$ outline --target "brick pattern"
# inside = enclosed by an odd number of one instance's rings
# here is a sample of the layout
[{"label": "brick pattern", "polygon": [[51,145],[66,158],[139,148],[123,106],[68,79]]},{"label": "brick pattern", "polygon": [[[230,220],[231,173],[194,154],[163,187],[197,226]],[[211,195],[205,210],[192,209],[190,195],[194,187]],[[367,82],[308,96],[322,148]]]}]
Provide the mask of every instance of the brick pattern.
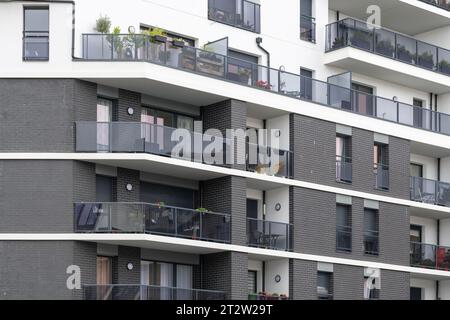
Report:
[{"label": "brick pattern", "polygon": [[336,123],[311,118],[296,114],[290,114],[290,146],[294,154],[294,178],[299,180],[342,188],[396,197],[409,200],[409,182],[410,142],[396,137],[389,137],[389,148],[396,152],[389,152],[389,169],[390,190],[384,191],[375,189],[375,176],[373,170],[373,147],[374,141],[373,132],[354,128],[352,134],[352,167],[353,179],[351,184],[336,182]]},{"label": "brick pattern", "polygon": [[408,273],[389,270],[381,270],[381,283],[380,300],[410,300],[410,274]]},{"label": "brick pattern", "polygon": [[203,207],[211,211],[221,213],[231,214],[231,243],[238,245],[247,245],[246,218],[246,179],[244,178],[232,176],[227,176],[225,177],[204,181],[202,185],[202,189]]},{"label": "brick pattern", "polygon": [[[140,172],[135,170],[131,170],[123,168],[117,168],[116,191],[116,196],[117,202],[140,202]],[[126,188],[127,184],[131,184],[133,188],[130,192]]]},{"label": "brick pattern", "polygon": [[[141,260],[141,249],[136,247],[130,247],[118,246],[118,255],[116,267],[117,273],[114,278],[116,279],[118,284],[140,284],[140,276],[141,268],[140,264]],[[133,270],[127,270],[127,264],[131,262],[133,265]]]},{"label": "brick pattern", "polygon": [[[204,131],[213,128],[221,131],[225,138],[227,129],[234,129],[232,130],[241,129],[246,130],[247,126],[246,120],[247,114],[247,108],[245,102],[234,100],[226,100],[212,105],[206,106],[201,109],[202,114],[203,126]],[[238,156],[245,156],[245,154],[235,154],[234,161],[234,164],[230,167],[242,170],[246,170],[246,165],[237,163]],[[244,142],[236,139],[235,146],[239,143]]]},{"label": "brick pattern", "polygon": [[313,261],[309,261],[293,259],[289,259],[289,297],[295,300],[313,300],[317,299],[317,263]]},{"label": "brick pattern", "polygon": [[364,255],[363,239],[364,225],[364,200],[359,198],[353,198],[352,213],[352,253],[336,251],[336,198],[335,194],[290,186],[290,221],[293,225],[293,247],[295,252],[332,256],[342,258],[346,258],[381,262],[404,265],[409,265],[409,217],[408,208],[403,206],[385,203],[380,203],[379,218],[379,256]]},{"label": "brick pattern", "polygon": [[[73,260],[75,265],[79,266],[81,270],[81,281],[82,285],[96,284],[97,276],[97,244],[90,242],[74,242]],[[73,298],[78,300],[83,299],[83,290],[73,290]]]},{"label": "brick pattern", "polygon": [[247,286],[248,276],[248,258],[247,254],[235,252],[220,252],[201,256],[202,272],[202,289],[211,290],[224,291],[227,295],[227,299],[236,300],[246,300],[248,296],[248,290]]},{"label": "brick pattern", "polygon": [[354,266],[342,265],[334,264],[333,280],[334,298],[336,300],[362,300],[364,297],[364,268]]},{"label": "brick pattern", "polygon": [[[117,121],[130,122],[141,122],[141,94],[127,90],[119,89],[119,98],[117,102]],[[134,113],[131,115],[128,114],[128,108],[134,108]]]}]

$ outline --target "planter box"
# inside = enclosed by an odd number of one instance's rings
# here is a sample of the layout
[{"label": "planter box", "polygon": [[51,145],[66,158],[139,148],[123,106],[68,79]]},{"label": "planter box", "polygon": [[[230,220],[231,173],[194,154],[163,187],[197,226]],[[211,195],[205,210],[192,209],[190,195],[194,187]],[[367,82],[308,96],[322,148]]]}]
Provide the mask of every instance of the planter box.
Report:
[{"label": "planter box", "polygon": [[184,41],[174,40],[172,42],[173,46],[181,48],[185,47],[184,46]]},{"label": "planter box", "polygon": [[155,42],[159,42],[164,43],[167,41],[167,38],[162,36],[156,35],[155,35],[153,39],[154,39]]}]

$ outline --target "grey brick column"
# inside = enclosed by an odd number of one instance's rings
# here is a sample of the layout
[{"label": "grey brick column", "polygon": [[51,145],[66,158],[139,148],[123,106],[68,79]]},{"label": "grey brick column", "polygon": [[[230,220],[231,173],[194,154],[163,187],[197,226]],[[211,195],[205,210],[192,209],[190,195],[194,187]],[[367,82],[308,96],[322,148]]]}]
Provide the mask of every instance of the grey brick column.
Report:
[{"label": "grey brick column", "polygon": [[[246,130],[247,126],[247,107],[245,102],[234,100],[227,100],[211,105],[202,107],[201,112],[202,110],[203,130],[205,131],[212,128],[220,130],[225,138],[227,129],[241,129]],[[246,164],[237,164],[236,157],[235,158],[234,164],[230,167],[242,170],[246,170]],[[237,138],[234,144],[237,145]]]},{"label": "grey brick column", "polygon": [[[81,274],[81,281],[82,285],[89,285],[96,284],[97,276],[97,243],[87,242],[74,242],[73,250],[73,257],[74,265],[80,266]],[[84,299],[83,290],[73,290],[73,299]]]},{"label": "grey brick column", "polygon": [[221,213],[231,214],[231,244],[247,246],[246,215],[246,179],[241,177],[229,176],[225,177],[204,181],[202,185],[202,206],[211,211]]},{"label": "grey brick column", "polygon": [[[122,168],[117,168],[117,202],[140,202],[140,173],[139,171]],[[126,184],[131,184],[133,188],[131,192],[126,189]]]},{"label": "grey brick column", "polygon": [[364,267],[359,267],[344,265],[335,264],[334,267],[333,281],[334,289],[334,300],[362,300],[364,297]]},{"label": "grey brick column", "polygon": [[247,300],[248,296],[248,289],[247,285],[248,279],[248,255],[244,253],[232,252],[220,252],[201,256],[202,270],[202,289],[222,291],[227,294],[227,299],[236,300]]},{"label": "grey brick column", "polygon": [[399,272],[390,270],[386,270],[382,269],[380,277],[381,283],[380,300],[410,300],[410,274],[405,272]]},{"label": "grey brick column", "polygon": [[[114,278],[117,284],[140,284],[140,276],[141,268],[140,264],[141,258],[141,249],[136,247],[132,247],[118,246],[118,256],[115,262],[116,265],[114,269],[117,272]],[[129,271],[127,267],[128,263],[133,263],[133,269]]]},{"label": "grey brick column", "polygon": [[[119,98],[117,103],[116,118],[117,121],[128,122],[141,122],[141,94],[127,90],[119,89]],[[134,113],[131,115],[128,114],[128,108],[134,108]]]},{"label": "grey brick column", "polygon": [[312,261],[308,261],[293,259],[289,259],[289,298],[296,300],[315,300],[317,297],[317,262]]}]

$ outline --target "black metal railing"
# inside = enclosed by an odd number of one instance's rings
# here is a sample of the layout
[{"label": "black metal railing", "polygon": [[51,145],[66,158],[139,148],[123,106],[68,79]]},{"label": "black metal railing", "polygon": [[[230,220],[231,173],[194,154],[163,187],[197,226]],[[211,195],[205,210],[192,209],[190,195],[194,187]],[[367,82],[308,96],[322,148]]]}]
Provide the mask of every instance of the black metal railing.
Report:
[{"label": "black metal railing", "polygon": [[336,155],[336,181],[352,183],[352,158],[348,157],[340,156]]},{"label": "black metal railing", "polygon": [[128,285],[109,284],[107,285],[83,285],[83,296],[85,300],[226,300],[226,294],[221,291],[204,290],[157,286],[151,285]]},{"label": "black metal railing", "polygon": [[450,50],[439,47],[392,31],[387,29],[376,27],[365,22],[350,18],[348,18],[332,23],[326,26],[326,52],[346,47],[352,47],[372,52],[382,56],[396,60],[450,76]]},{"label": "black metal railing", "polygon": [[[179,130],[175,128],[139,122],[107,122],[84,121],[76,123],[76,152],[111,152],[134,153],[148,153],[214,165],[227,166],[230,159],[235,163],[239,164],[239,143],[233,143],[227,138],[213,137],[203,134],[189,131],[185,129]],[[293,152],[247,143],[243,146],[242,164],[249,171],[280,177],[291,178],[293,174]],[[215,143],[222,138],[222,150],[215,150],[210,154],[202,153],[210,143],[213,138]],[[186,138],[191,140],[190,148],[181,150],[175,147]],[[194,145],[199,141],[203,144],[199,148]],[[235,157],[226,156],[231,152]]]},{"label": "black metal railing", "polygon": [[290,239],[292,232],[292,226],[291,224],[275,222],[264,220],[249,218],[247,218],[247,229],[248,245],[254,247],[271,249],[276,250],[291,251],[291,246]]},{"label": "black metal railing", "polygon": [[352,252],[352,228],[351,226],[347,226],[337,225],[336,228],[336,249],[340,251]]},{"label": "black metal railing", "polygon": [[313,17],[308,16],[304,15],[301,15],[300,20],[300,38],[303,40],[315,43],[316,41],[316,25],[315,18]]},{"label": "black metal railing", "polygon": [[450,208],[450,183],[443,182],[434,180],[411,176],[410,181],[410,196],[411,200],[425,203],[445,206]]},{"label": "black metal railing", "polygon": [[246,0],[231,1],[225,0],[208,0],[208,18],[211,20],[233,26],[257,33],[260,33],[261,24],[260,13],[260,5]]},{"label": "black metal railing", "polygon": [[75,203],[74,208],[74,228],[76,233],[133,233],[156,234],[191,239],[217,242],[230,243],[231,221],[231,216],[227,214],[208,212],[199,209],[195,210],[155,204],[141,203],[118,203]]},{"label": "black metal railing", "polygon": [[384,164],[378,163],[374,163],[374,168],[373,168],[375,184],[374,187],[377,189],[384,190],[388,190],[389,188],[389,166]]},{"label": "black metal railing", "polygon": [[450,247],[446,247],[428,244],[413,242],[411,242],[410,247],[410,260],[411,266],[418,267],[449,271],[450,269]]},{"label": "black metal railing", "polygon": [[379,253],[379,232],[374,230],[368,230],[364,231],[364,241],[363,239],[364,245],[364,250],[365,254],[374,255],[378,255]]},{"label": "black metal railing", "polygon": [[419,1],[427,3],[443,9],[450,11],[450,0],[419,0]]},{"label": "black metal railing", "polygon": [[450,135],[450,115],[372,95],[278,69],[274,69],[192,47],[185,46],[182,48],[175,46],[168,42],[159,42],[146,35],[121,35],[83,34],[83,59],[95,61],[144,61],[199,74],[287,96],[292,98],[304,100],[323,105],[422,129]]},{"label": "black metal railing", "polygon": [[292,300],[287,295],[283,295],[262,293],[249,293],[248,296],[248,300]]}]

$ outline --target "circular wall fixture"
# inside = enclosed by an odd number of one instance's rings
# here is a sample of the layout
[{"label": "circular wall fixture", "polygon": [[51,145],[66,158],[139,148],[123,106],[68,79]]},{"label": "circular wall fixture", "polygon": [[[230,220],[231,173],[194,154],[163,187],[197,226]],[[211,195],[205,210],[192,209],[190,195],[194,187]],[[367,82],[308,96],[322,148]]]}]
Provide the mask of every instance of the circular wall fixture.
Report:
[{"label": "circular wall fixture", "polygon": [[133,115],[134,113],[134,109],[131,107],[130,106],[127,110],[127,112],[129,115]]},{"label": "circular wall fixture", "polygon": [[279,283],[281,280],[281,276],[280,275],[276,275],[274,279],[276,283]]},{"label": "circular wall fixture", "polygon": [[127,269],[130,271],[133,270],[134,266],[133,263],[129,262],[127,265]]},{"label": "circular wall fixture", "polygon": [[130,34],[134,34],[135,32],[135,27],[134,26],[130,26],[128,27],[128,31]]},{"label": "circular wall fixture", "polygon": [[132,184],[127,184],[126,187],[127,192],[128,191],[132,191],[133,189],[133,188]]},{"label": "circular wall fixture", "polygon": [[278,211],[282,210],[281,209],[281,204],[279,203],[278,202],[275,206],[275,210]]}]

